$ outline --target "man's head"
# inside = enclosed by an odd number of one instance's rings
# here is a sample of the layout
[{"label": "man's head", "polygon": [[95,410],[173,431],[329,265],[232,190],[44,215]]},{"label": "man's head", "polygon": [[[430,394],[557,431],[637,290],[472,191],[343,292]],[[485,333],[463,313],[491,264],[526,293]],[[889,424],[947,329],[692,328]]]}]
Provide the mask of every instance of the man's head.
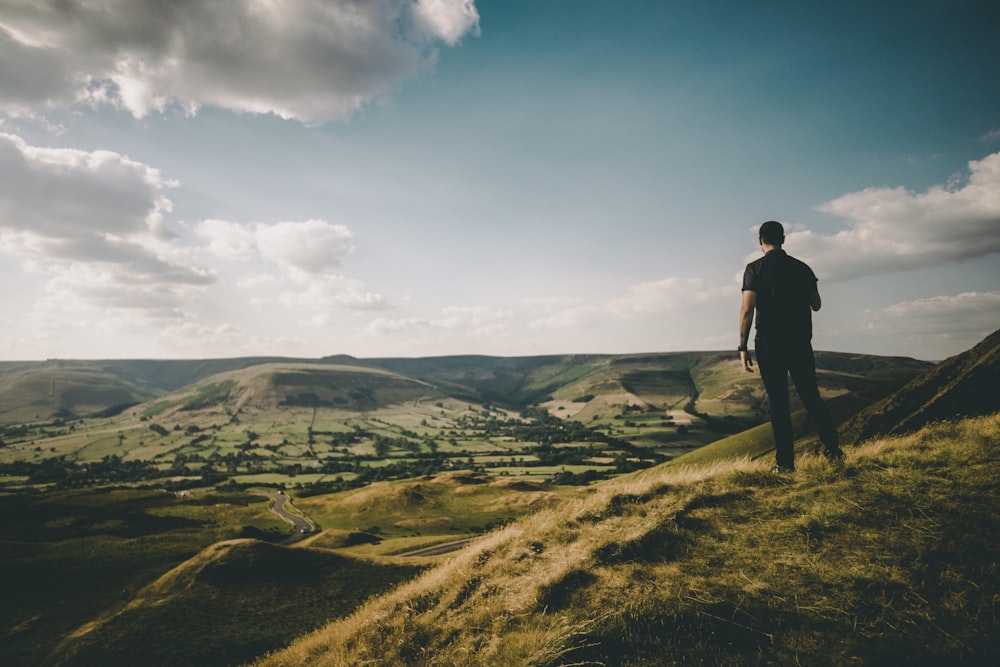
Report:
[{"label": "man's head", "polygon": [[759,230],[759,239],[762,244],[776,247],[780,247],[784,242],[785,238],[782,223],[772,220],[762,224]]}]

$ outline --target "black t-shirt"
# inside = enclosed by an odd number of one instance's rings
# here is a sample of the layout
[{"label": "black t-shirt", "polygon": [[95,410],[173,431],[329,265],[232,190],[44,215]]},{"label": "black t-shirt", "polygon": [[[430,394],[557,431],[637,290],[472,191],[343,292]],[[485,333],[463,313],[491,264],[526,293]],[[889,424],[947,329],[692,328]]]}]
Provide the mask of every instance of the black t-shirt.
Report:
[{"label": "black t-shirt", "polygon": [[817,278],[808,265],[788,255],[782,249],[773,249],[761,258],[747,265],[744,275],[742,290],[753,290],[756,294],[756,320],[757,338],[773,343],[806,342],[811,340],[812,332],[810,298],[817,290]]}]

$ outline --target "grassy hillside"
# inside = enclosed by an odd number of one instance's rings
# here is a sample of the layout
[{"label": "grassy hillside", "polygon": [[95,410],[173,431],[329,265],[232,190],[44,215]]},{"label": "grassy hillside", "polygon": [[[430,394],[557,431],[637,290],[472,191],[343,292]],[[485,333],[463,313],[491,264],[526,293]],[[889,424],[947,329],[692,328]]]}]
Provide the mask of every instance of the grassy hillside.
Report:
[{"label": "grassy hillside", "polygon": [[78,417],[109,411],[154,398],[198,382],[213,375],[267,363],[294,361],[271,357],[200,360],[101,360],[87,361],[58,359],[41,362],[0,362],[0,425]]},{"label": "grassy hillside", "polygon": [[0,423],[15,423],[47,420],[55,417],[70,418],[80,414],[89,414],[113,406],[135,404],[154,395],[137,385],[98,367],[76,366],[67,368],[54,366],[31,371],[7,374],[0,377]]},{"label": "grassy hillside", "polygon": [[214,375],[198,383],[154,401],[138,410],[145,416],[153,417],[178,412],[194,413],[198,411],[214,409],[233,414],[239,411],[272,411],[282,408],[335,408],[351,411],[371,410],[397,403],[444,398],[445,394],[427,383],[377,369],[360,367],[295,363],[271,363],[252,366],[248,368]]},{"label": "grassy hillside", "polygon": [[251,535],[283,540],[287,528],[268,510],[265,498],[245,493],[207,493],[182,497],[160,491],[121,489],[109,491],[77,490],[0,496],[0,570],[3,574],[3,593],[0,597],[0,663],[7,665],[51,665],[46,657],[64,635],[126,603],[137,591],[215,542]]},{"label": "grassy hillside", "polygon": [[852,417],[841,429],[847,442],[858,442],[876,435],[902,433],[912,431],[932,421],[952,418],[956,416],[992,414],[1000,409],[1000,329],[971,349],[944,361],[913,379],[898,391],[869,406]]},{"label": "grassy hillside", "polygon": [[998,640],[1000,506],[995,503],[1000,414],[926,427],[911,435],[873,441],[849,450],[845,466],[838,470],[816,456],[801,456],[798,473],[785,477],[766,473],[766,463],[742,460],[695,467],[661,467],[592,487],[588,494],[534,514],[480,540],[452,560],[258,663],[265,667],[311,665],[676,665],[727,664],[888,665],[991,665]]},{"label": "grassy hillside", "polygon": [[[82,490],[0,496],[0,569],[4,574],[5,595],[0,596],[0,664],[129,665],[234,664],[282,646],[306,632],[353,611],[368,598],[449,557],[446,545],[475,537],[487,530],[578,493],[574,488],[495,479],[466,471],[393,483],[377,483],[362,489],[293,500],[298,511],[306,513],[322,530],[288,545],[289,527],[270,511],[264,497],[255,493],[185,492],[176,494],[147,490]],[[439,554],[420,551],[438,546]]]},{"label": "grassy hillside", "polygon": [[78,628],[47,658],[47,664],[67,667],[77,665],[125,665],[235,664],[290,642],[296,635],[352,611],[364,600],[414,576],[421,569],[414,565],[384,565],[337,555],[325,550],[283,547],[251,539],[217,542],[139,591],[133,600],[116,613]]}]

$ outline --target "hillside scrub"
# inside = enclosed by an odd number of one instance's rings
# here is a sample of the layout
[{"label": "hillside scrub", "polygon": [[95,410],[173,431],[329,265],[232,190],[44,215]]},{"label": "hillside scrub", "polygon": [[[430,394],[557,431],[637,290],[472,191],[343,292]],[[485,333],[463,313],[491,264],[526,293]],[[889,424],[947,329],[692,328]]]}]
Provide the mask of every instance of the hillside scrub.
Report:
[{"label": "hillside scrub", "polygon": [[261,667],[304,665],[783,665],[986,664],[998,643],[1000,509],[995,502],[1000,414],[931,425],[909,435],[871,441],[849,450],[842,469],[811,455],[800,456],[798,472],[785,477],[770,474],[765,463],[743,459],[700,466],[660,467],[591,487],[577,499],[535,513],[476,542],[453,559],[257,663]]}]

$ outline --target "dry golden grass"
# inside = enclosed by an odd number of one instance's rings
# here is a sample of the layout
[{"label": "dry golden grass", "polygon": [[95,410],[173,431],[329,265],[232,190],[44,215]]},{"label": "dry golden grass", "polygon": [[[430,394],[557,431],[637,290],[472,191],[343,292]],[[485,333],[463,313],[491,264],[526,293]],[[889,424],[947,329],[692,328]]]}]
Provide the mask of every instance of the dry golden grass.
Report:
[{"label": "dry golden grass", "polygon": [[957,664],[978,664],[997,643],[998,557],[995,538],[1000,522],[995,496],[1000,415],[931,427],[910,436],[869,443],[850,451],[843,470],[813,456],[800,456],[798,473],[783,478],[768,473],[766,463],[742,460],[650,471],[597,486],[588,495],[540,511],[483,538],[447,562],[259,663],[262,667],[301,665],[542,665],[808,664],[819,665],[938,664],[946,658]]}]

